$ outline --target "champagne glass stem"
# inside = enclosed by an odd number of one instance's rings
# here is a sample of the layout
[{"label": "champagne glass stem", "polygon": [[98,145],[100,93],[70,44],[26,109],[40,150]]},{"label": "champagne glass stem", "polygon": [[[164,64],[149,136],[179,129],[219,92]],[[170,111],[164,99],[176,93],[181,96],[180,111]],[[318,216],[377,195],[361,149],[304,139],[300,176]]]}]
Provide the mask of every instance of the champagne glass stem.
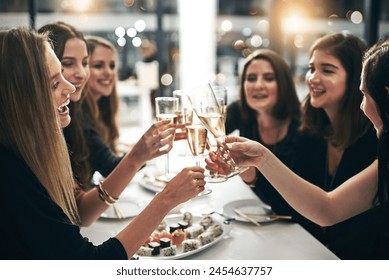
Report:
[{"label": "champagne glass stem", "polygon": [[166,178],[168,178],[170,173],[169,157],[169,153],[168,152],[165,156],[165,172]]}]

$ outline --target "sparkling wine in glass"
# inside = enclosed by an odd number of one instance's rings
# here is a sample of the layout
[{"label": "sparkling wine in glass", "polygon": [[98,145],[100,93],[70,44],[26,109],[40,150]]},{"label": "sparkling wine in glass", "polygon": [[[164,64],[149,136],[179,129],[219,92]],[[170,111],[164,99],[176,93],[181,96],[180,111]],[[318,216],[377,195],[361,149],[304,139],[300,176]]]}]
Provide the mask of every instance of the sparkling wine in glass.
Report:
[{"label": "sparkling wine in glass", "polygon": [[[200,159],[201,157],[204,153],[206,148],[207,142],[207,130],[202,124],[198,122],[194,122],[194,123],[186,126],[187,136],[187,142],[192,154],[195,158],[196,162],[196,166],[200,166]],[[207,186],[206,186],[204,190],[198,195],[200,196],[208,194],[212,192]]]},{"label": "sparkling wine in glass", "polygon": [[[179,109],[179,102],[178,98],[174,97],[156,97],[155,100],[156,117],[158,121],[165,120],[170,120],[170,124],[175,124],[177,120],[177,113]],[[156,178],[157,180],[165,182],[169,182],[176,174],[170,172],[169,159],[169,153],[165,153],[165,174],[161,175]],[[165,149],[168,147],[163,147],[160,149]]]},{"label": "sparkling wine in glass", "polygon": [[217,156],[228,166],[231,171],[229,174],[225,175],[214,174],[215,179],[222,177],[227,178],[234,176],[248,169],[246,167],[238,168],[229,153],[229,151],[225,142],[225,118],[216,96],[211,85],[207,84],[193,89],[189,94],[189,99],[196,114],[208,131],[212,133],[218,143]]}]

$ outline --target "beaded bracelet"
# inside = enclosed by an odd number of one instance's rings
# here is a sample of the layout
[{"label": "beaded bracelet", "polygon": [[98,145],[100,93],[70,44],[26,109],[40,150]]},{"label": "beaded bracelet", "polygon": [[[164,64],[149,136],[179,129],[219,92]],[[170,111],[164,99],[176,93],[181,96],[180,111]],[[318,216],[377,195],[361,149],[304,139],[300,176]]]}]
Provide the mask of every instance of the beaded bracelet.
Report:
[{"label": "beaded bracelet", "polygon": [[118,199],[119,198],[115,198],[110,195],[109,194],[102,186],[102,183],[104,182],[101,182],[97,185],[99,196],[107,205],[111,205],[115,203]]}]

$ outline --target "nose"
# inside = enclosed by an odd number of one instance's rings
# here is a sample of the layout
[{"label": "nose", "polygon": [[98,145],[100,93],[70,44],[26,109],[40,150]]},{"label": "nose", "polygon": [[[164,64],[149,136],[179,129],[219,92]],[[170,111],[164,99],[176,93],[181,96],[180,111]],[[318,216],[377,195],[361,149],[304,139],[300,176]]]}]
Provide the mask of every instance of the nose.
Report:
[{"label": "nose", "polygon": [[71,94],[75,92],[76,90],[75,86],[73,84],[66,80],[64,80],[64,84],[65,82],[63,93],[69,95],[67,94]]},{"label": "nose", "polygon": [[259,77],[258,77],[255,83],[255,87],[258,88],[262,88],[264,84],[263,81],[263,79]]},{"label": "nose", "polygon": [[75,72],[75,77],[81,79],[83,79],[87,78],[88,74],[86,69],[82,66],[78,66]]},{"label": "nose", "polygon": [[320,78],[317,71],[313,72],[308,71],[306,77],[306,82],[309,83],[316,83],[320,82]]}]

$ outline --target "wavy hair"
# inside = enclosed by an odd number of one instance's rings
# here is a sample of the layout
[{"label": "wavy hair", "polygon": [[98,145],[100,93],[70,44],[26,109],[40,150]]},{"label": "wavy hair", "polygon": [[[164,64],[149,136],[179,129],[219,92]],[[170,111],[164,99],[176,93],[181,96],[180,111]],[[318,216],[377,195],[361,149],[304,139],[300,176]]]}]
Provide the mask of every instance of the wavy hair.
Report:
[{"label": "wavy hair", "polygon": [[366,44],[360,39],[354,35],[341,33],[337,33],[324,36],[315,41],[310,50],[310,58],[315,50],[323,51],[337,58],[346,71],[346,91],[339,105],[339,110],[332,125],[323,108],[314,108],[311,104],[309,94],[303,102],[303,109],[302,124],[299,130],[312,134],[323,135],[332,145],[343,148],[347,148],[349,146],[365,133],[370,124],[369,120],[360,109],[363,96],[359,88],[363,53],[366,49]]},{"label": "wavy hair", "polygon": [[[117,147],[119,136],[119,130],[117,118],[119,106],[119,98],[117,90],[116,80],[112,92],[109,96],[103,96],[96,102],[89,92],[85,101],[83,104],[83,110],[93,123],[93,124],[106,143],[114,153],[118,153]],[[111,50],[114,52],[116,59],[118,56],[115,47],[107,40],[101,37],[95,36],[86,36],[86,38],[91,55],[97,46],[102,46]]]},{"label": "wavy hair", "polygon": [[68,152],[56,110],[50,86],[49,71],[46,62],[45,51],[48,46],[46,36],[40,35],[33,31],[21,28],[0,32],[0,143],[10,149],[26,163],[39,180],[55,203],[61,208],[73,223],[79,222],[73,189],[73,177]]}]

